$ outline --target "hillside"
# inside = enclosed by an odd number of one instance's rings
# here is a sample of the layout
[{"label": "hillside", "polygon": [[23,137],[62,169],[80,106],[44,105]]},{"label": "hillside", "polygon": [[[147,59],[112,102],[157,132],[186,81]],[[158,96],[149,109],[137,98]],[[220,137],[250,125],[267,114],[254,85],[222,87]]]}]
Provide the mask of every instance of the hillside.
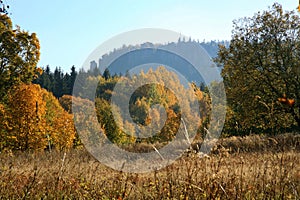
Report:
[{"label": "hillside", "polygon": [[[179,40],[177,43],[159,44],[146,43],[135,46],[124,46],[109,53],[102,56],[98,61],[92,61],[90,65],[90,70],[93,71],[98,68],[102,74],[107,67],[111,74],[126,74],[133,67],[140,66],[140,68],[130,71],[132,73],[140,72],[141,67],[145,72],[150,68],[155,68],[161,65],[171,67],[168,69],[173,69],[184,75],[187,80],[199,83],[203,82],[203,79],[197,70],[185,59],[172,52],[180,52],[189,51],[191,58],[200,60],[201,68],[211,67],[214,64],[210,61],[205,60],[207,55],[211,58],[215,58],[217,55],[219,43],[226,46],[230,45],[228,41],[212,41],[208,42],[184,41]],[[199,52],[199,49],[204,50]]]}]

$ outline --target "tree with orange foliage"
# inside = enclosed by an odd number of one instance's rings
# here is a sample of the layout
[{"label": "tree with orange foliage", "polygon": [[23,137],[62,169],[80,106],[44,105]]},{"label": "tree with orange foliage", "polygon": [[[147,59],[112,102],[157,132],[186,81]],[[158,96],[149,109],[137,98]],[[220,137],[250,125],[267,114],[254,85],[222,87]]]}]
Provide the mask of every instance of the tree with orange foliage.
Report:
[{"label": "tree with orange foliage", "polygon": [[2,137],[0,139],[1,149],[24,150],[32,149],[33,150],[42,150],[48,147],[49,143],[53,147],[59,149],[63,149],[72,147],[75,136],[75,130],[72,115],[63,110],[58,101],[52,94],[43,89],[39,85],[31,84],[21,84],[16,86],[9,92],[6,104],[0,104],[0,114],[1,118],[0,131]]},{"label": "tree with orange foliage", "polygon": [[4,127],[5,133],[2,138],[5,143],[4,147],[11,149],[18,150],[37,149],[44,149],[47,144],[46,129],[46,121],[44,117],[46,113],[46,104],[43,100],[43,96],[41,92],[41,88],[37,85],[32,85],[22,84],[18,86],[15,86],[13,90],[11,90],[8,96],[8,100],[7,105],[5,112],[6,126]]}]

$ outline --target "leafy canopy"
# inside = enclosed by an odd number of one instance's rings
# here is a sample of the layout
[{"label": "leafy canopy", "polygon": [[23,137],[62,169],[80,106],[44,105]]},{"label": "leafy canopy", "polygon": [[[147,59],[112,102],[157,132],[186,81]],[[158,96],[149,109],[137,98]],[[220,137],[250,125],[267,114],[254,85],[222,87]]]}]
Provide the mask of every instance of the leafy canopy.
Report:
[{"label": "leafy canopy", "polygon": [[[274,129],[278,127],[289,127],[295,125],[300,126],[300,48],[300,17],[293,12],[284,12],[281,5],[276,3],[267,11],[259,12],[252,17],[244,18],[234,21],[234,26],[233,33],[229,48],[221,46],[216,60],[220,65],[224,66],[222,73],[224,80],[228,101],[230,108],[234,113],[235,123],[234,125],[245,130],[253,129]],[[291,103],[284,103],[279,100],[285,100]]]},{"label": "leafy canopy", "polygon": [[39,59],[40,53],[40,48],[39,41],[35,33],[30,34],[27,32],[22,30],[17,25],[16,29],[13,29],[12,21],[7,14],[0,14],[0,99],[5,95],[7,90],[14,85],[18,84],[22,82],[26,83],[30,83],[36,74],[39,70],[36,66]]}]

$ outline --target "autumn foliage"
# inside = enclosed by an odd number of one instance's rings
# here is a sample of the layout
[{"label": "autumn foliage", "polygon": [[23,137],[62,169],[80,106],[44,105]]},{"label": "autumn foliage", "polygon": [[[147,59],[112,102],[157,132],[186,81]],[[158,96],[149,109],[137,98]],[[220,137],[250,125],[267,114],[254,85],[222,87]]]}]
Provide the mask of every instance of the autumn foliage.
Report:
[{"label": "autumn foliage", "polygon": [[278,98],[278,100],[281,104],[286,105],[289,107],[293,107],[295,104],[295,99],[291,99],[287,98],[285,94],[284,93],[283,97]]},{"label": "autumn foliage", "polygon": [[39,41],[35,33],[31,33],[31,34],[26,31],[24,31],[17,25],[15,29],[9,16],[0,12],[0,101],[5,95],[7,90],[17,84],[24,83],[30,83],[40,70],[37,66],[40,54],[40,46]]},{"label": "autumn foliage", "polygon": [[31,84],[20,84],[9,91],[6,104],[0,104],[1,120],[0,128],[2,137],[0,139],[1,149],[24,150],[32,149],[35,150],[41,150],[47,148],[52,148],[54,147],[60,149],[72,147],[75,134],[72,115],[63,110],[58,101],[52,94],[43,89],[39,85]]},{"label": "autumn foliage", "polygon": [[300,70],[299,48],[300,20],[299,16],[292,11],[284,11],[280,4],[275,3],[269,10],[257,13],[252,17],[242,18],[234,21],[233,26],[232,37],[229,47],[220,46],[217,61],[220,66],[223,66],[222,72],[230,114],[227,116],[228,134],[235,132],[240,135],[241,134],[269,132],[274,134],[287,129],[299,129],[300,125],[300,91],[299,84]]},{"label": "autumn foliage", "polygon": [[[112,142],[119,144],[128,144],[133,142],[156,143],[163,143],[173,140],[177,133],[182,130],[181,123],[182,117],[191,126],[187,126],[187,132],[197,132],[201,124],[207,116],[207,97],[195,85],[191,85],[184,87],[175,73],[169,71],[162,66],[154,70],[151,69],[147,72],[142,72],[131,77],[114,77],[106,79],[99,77],[98,91],[95,103],[96,107],[98,120],[106,135]],[[126,95],[131,94],[129,102],[123,107],[113,104],[111,99],[114,94],[118,92],[117,101],[122,102],[127,102]],[[129,88],[139,84],[142,80],[150,84],[143,84],[132,93],[128,92]],[[120,114],[121,109],[128,109],[131,117],[125,118]],[[198,106],[192,108],[189,99],[193,99]],[[116,88],[116,84],[122,85],[119,92]],[[200,120],[199,112],[202,108],[202,117]],[[62,102],[67,102],[67,98],[63,98]],[[141,132],[146,134],[139,138]],[[139,132],[134,128],[138,126]]]}]

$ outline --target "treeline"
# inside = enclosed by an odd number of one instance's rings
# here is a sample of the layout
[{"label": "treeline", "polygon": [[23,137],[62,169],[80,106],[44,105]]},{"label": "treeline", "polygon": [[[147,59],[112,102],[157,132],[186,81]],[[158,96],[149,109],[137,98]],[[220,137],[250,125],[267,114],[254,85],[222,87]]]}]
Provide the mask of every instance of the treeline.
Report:
[{"label": "treeline", "polygon": [[[172,140],[178,132],[183,132],[179,128],[182,118],[185,120],[187,130],[195,134],[199,133],[202,122],[207,122],[208,114],[208,97],[210,96],[193,83],[189,88],[184,88],[176,74],[167,70],[161,66],[156,69],[155,71],[151,69],[147,72],[129,76],[113,75],[112,77],[108,69],[104,71],[103,75],[94,71],[81,71],[73,73],[79,78],[83,88],[79,93],[74,96],[62,92],[60,96],[57,96],[61,105],[68,113],[72,114],[72,104],[82,106],[93,105],[89,98],[82,99],[77,96],[89,97],[96,95],[95,103],[98,122],[102,128],[104,133],[109,140],[120,145],[131,145],[137,142],[152,143],[165,143]],[[151,82],[155,82],[158,84],[147,84],[137,89],[130,97],[129,106],[121,107],[112,103],[112,95],[115,94],[118,102],[129,102],[125,95],[132,94],[128,91],[135,85],[138,85],[141,80]],[[51,71],[46,73],[47,69],[33,82],[38,83],[44,83],[44,80],[51,80],[48,85],[55,85],[56,82],[54,78],[48,78],[56,76]],[[83,115],[75,117],[82,120],[75,122],[78,124],[84,124],[80,127],[88,127],[90,122]],[[129,118],[122,116],[120,112],[123,109],[129,109],[130,114]],[[89,89],[84,89],[84,86],[97,85],[96,91],[90,91]],[[114,91],[117,84],[124,86],[117,91]],[[195,104],[195,100],[200,104],[196,107],[190,107]],[[94,133],[90,133],[85,137],[90,138]],[[161,105],[161,108],[158,107],[152,108],[153,105]],[[80,144],[78,136],[75,143]],[[60,80],[66,80],[62,74]],[[145,137],[144,133],[153,137]],[[201,109],[202,114],[201,119],[199,113]],[[192,98],[194,102],[187,102]],[[88,112],[88,107],[83,111]],[[47,88],[45,84],[40,86]],[[167,84],[169,88],[162,86]],[[165,111],[166,116],[162,115]],[[165,110],[163,113],[161,109]],[[53,89],[54,87],[48,87]],[[95,92],[95,94],[90,93]]]},{"label": "treeline", "polygon": [[72,93],[73,86],[76,79],[76,77],[78,73],[75,68],[76,67],[72,65],[70,73],[63,73],[60,67],[56,67],[53,73],[48,65],[46,67],[40,75],[35,79],[33,81],[34,84],[39,84],[41,87],[46,89],[47,91],[52,92],[54,96],[58,98],[64,95],[64,94],[69,95],[73,94]]}]

